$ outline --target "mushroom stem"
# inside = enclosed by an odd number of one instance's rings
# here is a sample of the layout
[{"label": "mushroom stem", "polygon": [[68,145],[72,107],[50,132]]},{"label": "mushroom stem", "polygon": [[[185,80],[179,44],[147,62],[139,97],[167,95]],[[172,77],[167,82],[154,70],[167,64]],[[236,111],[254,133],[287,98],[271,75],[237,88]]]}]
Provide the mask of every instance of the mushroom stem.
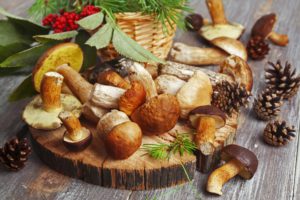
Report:
[{"label": "mushroom stem", "polygon": [[279,34],[275,32],[271,32],[268,37],[274,44],[281,46],[286,46],[289,42],[289,40],[288,35],[284,34]]},{"label": "mushroom stem", "polygon": [[222,191],[221,191],[224,184],[229,180],[235,176],[240,172],[242,168],[240,164],[237,160],[233,159],[231,160],[222,166],[211,173],[208,179],[207,186],[207,191],[211,193],[216,193],[214,194],[222,195]]},{"label": "mushroom stem", "polygon": [[186,45],[182,43],[175,43],[173,49],[172,47],[171,52],[170,54],[173,60],[182,63],[192,65],[218,65],[222,63],[226,58],[228,55],[227,53],[223,51],[216,48],[206,48],[194,47]]},{"label": "mushroom stem", "polygon": [[213,23],[214,24],[228,24],[225,14],[222,0],[206,0],[206,3],[210,13]]},{"label": "mushroom stem", "polygon": [[71,140],[76,141],[78,141],[82,139],[82,127],[78,118],[77,118],[70,112],[64,111],[59,114],[59,118],[60,118],[64,125],[67,130],[68,136]]},{"label": "mushroom stem", "polygon": [[98,76],[97,81],[98,83],[105,84],[117,87],[124,89],[128,89],[130,88],[130,84],[125,80],[117,73],[112,70],[108,70],[108,71],[103,72]]},{"label": "mushroom stem", "polygon": [[199,120],[197,128],[197,133],[195,136],[195,140],[196,144],[199,148],[201,152],[205,155],[209,155],[213,153],[215,149],[213,143],[214,143],[216,128],[216,123],[214,118],[208,117],[200,117]]},{"label": "mushroom stem", "polygon": [[41,85],[41,98],[43,103],[43,107],[45,111],[50,112],[60,109],[61,109],[61,104],[60,97],[63,80],[65,78],[59,74],[55,72],[47,72],[44,76]]},{"label": "mushroom stem", "polygon": [[82,104],[83,103],[87,102],[89,99],[91,91],[92,91],[93,85],[91,84],[87,81],[76,71],[67,65],[65,64],[63,65],[62,65],[57,68],[57,72],[58,72],[64,76],[64,78],[65,82],[74,95],[79,98]]}]

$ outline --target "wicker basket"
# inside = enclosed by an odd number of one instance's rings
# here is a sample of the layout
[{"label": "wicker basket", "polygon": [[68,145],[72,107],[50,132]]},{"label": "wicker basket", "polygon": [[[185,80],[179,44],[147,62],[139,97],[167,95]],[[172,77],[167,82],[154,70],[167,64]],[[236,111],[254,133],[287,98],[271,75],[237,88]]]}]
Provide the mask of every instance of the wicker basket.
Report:
[{"label": "wicker basket", "polygon": [[[168,32],[169,33],[163,32],[162,24],[156,20],[155,20],[154,16],[148,15],[144,15],[138,12],[133,13],[126,13],[116,14],[117,23],[124,32],[133,39],[139,44],[143,47],[151,52],[156,56],[161,59],[166,59],[171,48],[173,40],[176,30],[176,26],[172,29],[170,25],[166,22],[167,26]],[[118,53],[114,49],[112,45],[108,47],[100,50],[99,49],[98,54],[104,62],[105,61],[112,60],[118,56]]]}]

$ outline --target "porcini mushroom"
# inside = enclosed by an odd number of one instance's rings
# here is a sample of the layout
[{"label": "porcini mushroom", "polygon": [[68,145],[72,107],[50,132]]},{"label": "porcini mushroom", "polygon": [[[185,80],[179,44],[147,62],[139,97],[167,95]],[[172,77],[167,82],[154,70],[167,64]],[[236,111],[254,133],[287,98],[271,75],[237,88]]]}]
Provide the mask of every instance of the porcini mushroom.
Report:
[{"label": "porcini mushroom", "polygon": [[84,104],[83,103],[82,111],[82,115],[88,120],[94,123],[98,123],[98,122],[103,115],[109,112],[109,109],[107,109],[100,107],[89,101]]},{"label": "porcini mushroom", "polygon": [[242,25],[235,23],[228,23],[228,21],[225,16],[223,4],[222,0],[206,0],[206,3],[209,10],[210,15],[212,19],[212,23],[210,24],[204,24],[200,30],[200,35],[207,40],[210,41],[216,38],[222,37],[226,37],[234,39],[236,39],[240,38],[244,31],[244,27]]},{"label": "porcini mushroom", "polygon": [[270,13],[272,14],[265,15],[258,19],[254,25],[252,29],[251,35],[252,37],[259,36],[262,38],[266,39],[270,39],[273,43],[282,46],[286,46],[289,42],[289,40],[288,35],[284,34],[279,34],[273,31],[273,28],[277,20],[276,14],[274,13]]},{"label": "porcini mushroom", "polygon": [[83,150],[87,147],[88,147],[92,140],[92,135],[90,131],[86,128],[81,126],[81,124],[78,118],[74,116],[74,114],[70,112],[66,111],[64,111],[59,114],[59,118],[63,123],[66,129],[65,134],[64,132],[63,142],[67,148],[73,151],[79,151]]},{"label": "porcini mushroom", "polygon": [[169,94],[176,95],[179,90],[179,89],[187,82],[180,79],[175,76],[170,75],[166,74],[165,74],[158,76],[155,80],[156,85],[157,89],[157,92],[160,94]]},{"label": "porcini mushroom", "polygon": [[180,113],[181,118],[187,118],[190,111],[197,107],[205,105],[210,105],[211,101],[212,91],[213,93],[212,85],[208,76],[204,73],[200,71],[196,71],[193,75],[188,81],[188,82],[183,85],[177,93],[176,96],[180,106],[181,114]]},{"label": "porcini mushroom", "polygon": [[255,154],[249,150],[243,147],[236,145],[232,144],[227,146],[222,149],[221,154],[221,159],[227,163],[222,166],[211,173],[208,179],[207,186],[207,191],[215,194],[222,195],[222,188],[225,183],[229,180],[237,175],[239,175],[245,179],[251,179],[255,173],[257,169],[258,164],[258,160]]},{"label": "porcini mushroom", "polygon": [[119,110],[120,110],[124,112],[129,116],[133,113],[132,112],[144,103],[145,103],[146,99],[146,92],[142,84],[136,81],[133,81],[131,84],[131,88],[126,91],[120,98],[118,103],[119,105]]},{"label": "porcini mushroom", "polygon": [[172,129],[176,124],[180,114],[180,109],[179,104],[175,96],[167,94],[162,94],[152,98],[134,111],[131,116],[132,121],[136,122],[141,128],[144,134],[151,135],[158,135],[166,132]]},{"label": "porcini mushroom", "polygon": [[130,83],[125,80],[116,72],[112,70],[106,70],[98,75],[97,80],[98,83],[103,84],[109,85],[117,87],[124,89],[129,89],[130,87]]},{"label": "porcini mushroom", "polygon": [[241,85],[245,86],[248,91],[251,92],[253,84],[253,76],[252,71],[250,67],[246,61],[239,57],[234,55],[231,55],[223,61],[220,65],[220,73],[226,74],[232,77],[234,81],[241,84]]},{"label": "porcini mushroom", "polygon": [[211,43],[219,48],[194,47],[181,43],[175,43],[170,53],[171,58],[175,61],[186,64],[193,65],[218,65],[222,63],[228,56],[233,55],[237,55],[247,61],[247,53],[246,49],[243,44],[239,41],[234,39],[223,37],[212,39]]},{"label": "porcini mushroom", "polygon": [[40,88],[41,82],[45,73],[51,71],[56,71],[56,67],[65,64],[69,66],[74,70],[78,72],[81,68],[83,63],[83,53],[79,45],[69,42],[71,43],[62,43],[54,46],[46,51],[39,59],[34,68],[32,73],[33,77],[33,81],[36,91],[40,92]]},{"label": "porcini mushroom", "polygon": [[196,128],[196,133],[194,137],[194,140],[197,146],[201,152],[205,155],[211,155],[215,150],[214,144],[216,128],[217,129],[224,127],[226,122],[226,115],[219,109],[213,106],[208,105],[206,106],[201,106],[196,108],[189,113],[189,122],[190,120],[192,126]]},{"label": "porcini mushroom", "polygon": [[77,117],[79,117],[81,112],[81,104],[74,96],[66,94],[61,94],[61,89],[63,81],[63,76],[55,72],[48,72],[44,74],[43,79],[41,83],[41,94],[35,97],[26,107],[23,113],[23,118],[26,123],[30,126],[36,129],[48,130],[52,130],[60,127],[62,123],[58,116],[61,111],[69,111],[73,113]]},{"label": "porcini mushroom", "polygon": [[147,100],[151,99],[153,97],[157,96],[157,93],[155,84],[153,79],[151,75],[140,63],[134,62],[128,59],[125,59],[125,58],[119,61],[122,66],[124,66],[128,73],[130,81],[137,81],[141,83],[143,85],[147,95],[146,96]]},{"label": "porcini mushroom", "polygon": [[108,152],[113,158],[118,159],[125,159],[132,155],[133,153],[137,151],[140,146],[142,142],[142,132],[139,126],[135,123],[130,121],[130,120],[126,114],[120,111],[116,110],[112,110],[112,111],[104,115],[100,120],[97,126],[97,130],[103,140]]}]

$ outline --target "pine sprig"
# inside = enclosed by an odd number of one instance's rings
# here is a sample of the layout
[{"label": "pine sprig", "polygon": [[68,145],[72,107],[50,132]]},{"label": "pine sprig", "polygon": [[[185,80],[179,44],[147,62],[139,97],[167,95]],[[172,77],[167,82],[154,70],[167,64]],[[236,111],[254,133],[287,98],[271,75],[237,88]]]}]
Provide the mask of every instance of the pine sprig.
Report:
[{"label": "pine sprig", "polygon": [[170,143],[168,144],[164,143],[152,144],[144,144],[142,149],[147,152],[147,154],[151,157],[155,159],[165,160],[166,159],[170,159],[172,155],[178,154],[182,157],[185,152],[191,155],[196,149],[194,142],[190,139],[190,135],[186,133],[180,133],[182,134],[177,133],[174,140]]}]

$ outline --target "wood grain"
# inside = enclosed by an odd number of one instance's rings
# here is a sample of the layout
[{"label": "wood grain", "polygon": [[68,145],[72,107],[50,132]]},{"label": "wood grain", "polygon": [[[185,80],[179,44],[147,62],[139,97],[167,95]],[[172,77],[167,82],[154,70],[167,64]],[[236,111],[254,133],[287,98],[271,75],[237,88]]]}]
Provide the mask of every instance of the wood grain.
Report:
[{"label": "wood grain", "polygon": [[[266,145],[262,140],[262,132],[266,124],[256,119],[250,108],[244,110],[240,118],[237,143],[254,151],[259,156],[259,165],[257,173],[251,181],[245,181],[239,178],[235,178],[225,185],[222,198],[207,194],[204,190],[207,176],[197,172],[193,183],[161,190],[157,190],[142,192],[134,192],[123,190],[107,189],[62,176],[46,167],[33,153],[25,169],[17,173],[11,173],[0,169],[0,199],[82,199],[122,200],[157,199],[163,200],[186,199],[212,199],[275,200],[300,199],[300,140],[298,136],[291,144],[281,148],[276,148]],[[291,41],[288,47],[284,48],[271,45],[271,51],[267,58],[260,62],[248,61],[254,73],[254,85],[253,94],[255,95],[264,88],[263,68],[267,66],[267,60],[274,61],[279,58],[283,61],[288,60],[300,71],[300,47],[298,43],[300,39],[300,0],[254,0],[248,1],[224,0],[228,19],[241,23],[248,28],[242,38],[244,44],[248,40],[250,29],[257,18],[264,14],[272,11],[278,13],[278,22],[276,28],[277,32],[288,33]],[[9,104],[6,97],[23,78],[13,76],[6,78],[0,78],[0,86],[1,90],[0,97],[0,145],[11,136],[21,127],[20,114],[27,100],[16,103]],[[297,96],[285,104],[282,109],[281,117],[295,126],[298,133],[300,124],[299,118],[300,114],[299,108],[300,92]],[[26,16],[26,10],[34,0],[19,0],[7,1],[1,0],[0,6],[15,14]],[[184,33],[179,30],[175,40],[196,46],[204,46],[203,41],[194,33]],[[209,16],[204,1],[192,0],[192,7],[205,16]]]}]

